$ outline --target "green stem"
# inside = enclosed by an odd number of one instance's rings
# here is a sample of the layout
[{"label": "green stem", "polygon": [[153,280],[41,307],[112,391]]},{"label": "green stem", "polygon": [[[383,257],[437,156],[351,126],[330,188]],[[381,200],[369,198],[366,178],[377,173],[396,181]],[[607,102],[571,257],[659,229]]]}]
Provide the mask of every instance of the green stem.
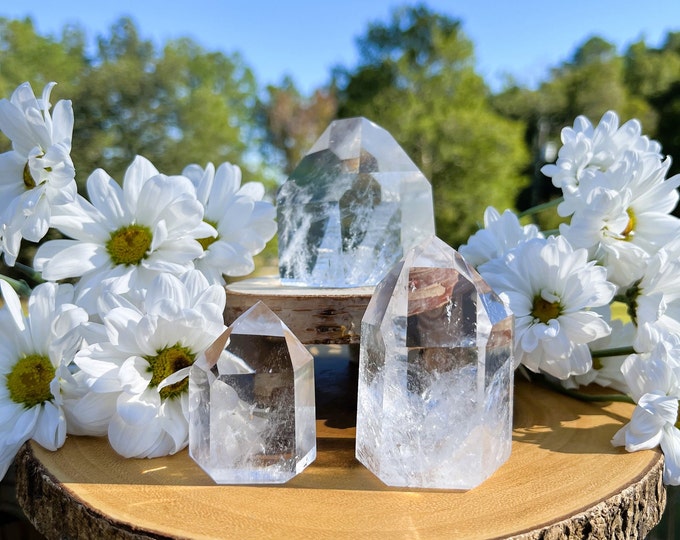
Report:
[{"label": "green stem", "polygon": [[518,217],[520,218],[535,214],[543,211],[557,206],[563,201],[563,197],[559,197],[538,205],[532,207],[519,213]]},{"label": "green stem", "polygon": [[4,275],[0,274],[0,279],[7,281],[11,285],[18,295],[28,297],[31,293],[31,289],[28,285],[24,280],[17,280]]},{"label": "green stem", "polygon": [[592,358],[599,358],[620,356],[634,354],[637,352],[632,346],[626,346],[622,347],[617,347],[608,349],[604,349],[593,351],[591,353]]},{"label": "green stem", "polygon": [[38,272],[31,267],[18,262],[15,262],[14,268],[18,270],[29,278],[34,282],[38,284],[43,283],[46,281],[42,277],[42,273]]}]

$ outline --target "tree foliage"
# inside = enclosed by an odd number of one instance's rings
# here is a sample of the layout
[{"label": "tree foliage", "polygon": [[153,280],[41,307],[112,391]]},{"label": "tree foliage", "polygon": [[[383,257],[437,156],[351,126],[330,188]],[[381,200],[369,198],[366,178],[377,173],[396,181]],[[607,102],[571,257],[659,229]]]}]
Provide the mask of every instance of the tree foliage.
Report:
[{"label": "tree foliage", "polygon": [[276,151],[280,152],[283,159],[282,168],[285,175],[289,174],[300,161],[330,122],[336,117],[337,109],[337,99],[332,89],[326,88],[317,89],[310,97],[303,96],[290,78],[286,78],[280,86],[268,86],[266,103],[261,104],[260,113],[261,122],[265,125],[268,144]]},{"label": "tree foliage", "polygon": [[26,81],[31,82],[35,88],[41,89],[48,82],[59,81],[59,85],[53,92],[55,97],[65,96],[78,85],[86,71],[85,43],[83,31],[77,27],[66,26],[59,38],[38,35],[31,19],[15,20],[0,18],[0,96],[8,97],[17,86]]},{"label": "tree foliage", "polygon": [[626,80],[628,86],[633,94],[651,106],[653,117],[652,126],[654,136],[662,143],[664,151],[675,158],[671,168],[671,173],[680,173],[680,109],[680,32],[671,32],[666,37],[664,44],[659,48],[648,48],[644,42],[638,42],[630,46],[625,56],[627,65]]},{"label": "tree foliage", "polygon": [[[474,67],[474,47],[463,31],[463,22],[420,5],[395,9],[387,20],[370,23],[357,41],[360,62],[355,66],[340,66],[331,72],[329,85],[303,96],[290,78],[262,90],[242,56],[205,50],[189,38],[156,44],[145,38],[131,19],[120,19],[91,46],[91,38],[81,26],[67,26],[56,36],[39,35],[31,20],[0,19],[0,96],[7,98],[20,83],[28,80],[38,93],[48,81],[58,81],[51,100],[72,99],[75,113],[73,156],[81,186],[94,168],[101,167],[118,180],[136,153],[146,156],[167,174],[179,173],[185,164],[230,161],[243,167],[245,180],[263,180],[288,174],[333,118],[362,115],[388,129],[433,184],[438,234],[455,247],[477,228],[486,206],[525,208],[558,195],[539,169],[559,142],[560,128],[572,124],[576,115],[586,115],[595,124],[606,110],[616,110],[622,122],[633,117],[640,119],[646,134],[660,141],[665,152],[675,157],[671,173],[680,171],[680,32],[670,32],[661,46],[651,47],[643,41],[634,42],[623,52],[598,35],[586,38],[533,89],[514,83],[493,95]],[[9,149],[9,140],[0,136],[0,152]],[[545,229],[557,224],[540,222]]]},{"label": "tree foliage", "polygon": [[94,169],[101,167],[119,181],[135,154],[144,155],[166,174],[178,174],[186,164],[230,161],[245,167],[244,176],[255,174],[259,165],[246,157],[257,144],[258,131],[252,121],[256,105],[257,87],[253,74],[240,56],[206,51],[188,38],[169,42],[159,51],[150,40],[142,37],[132,20],[123,17],[111,27],[109,34],[98,36],[95,52],[89,56],[85,52],[86,35],[81,28],[65,28],[60,40],[38,36],[31,21],[0,21],[0,50],[2,54],[0,73],[0,89],[6,97],[23,81],[30,81],[37,94],[51,80],[60,82],[52,95],[53,101],[66,97],[73,102],[75,120],[72,155],[77,172],[77,180],[81,186]]},{"label": "tree foliage", "polygon": [[122,19],[113,26],[109,36],[100,36],[98,40],[97,57],[74,102],[75,114],[79,120],[74,139],[74,155],[84,164],[95,159],[117,179],[137,153],[146,156],[161,170],[170,174],[178,174],[186,164],[229,161],[245,165],[244,156],[251,144],[254,131],[250,126],[250,119],[255,105],[256,85],[251,71],[237,55],[227,56],[221,53],[207,52],[187,38],[167,43],[161,51],[157,51],[151,42],[141,38],[132,20]]},{"label": "tree foliage", "polygon": [[473,46],[462,31],[460,22],[420,6],[395,10],[389,24],[373,23],[358,43],[362,61],[356,70],[337,70],[335,75],[340,100],[339,117],[364,116],[389,130],[433,185],[437,231],[439,236],[454,245],[462,244],[477,227],[486,206],[513,207],[516,194],[526,180],[522,173],[527,157],[523,139],[523,124],[503,117],[491,109],[488,90],[483,80],[474,70]]},{"label": "tree foliage", "polygon": [[[523,121],[526,125],[525,142],[532,154],[532,183],[522,194],[517,204],[520,209],[547,201],[559,194],[539,171],[546,159],[553,160],[548,149],[558,147],[562,127],[572,124],[576,116],[585,115],[595,124],[607,110],[616,110],[622,123],[631,118],[639,119],[646,134],[660,142],[665,153],[675,157],[670,174],[680,173],[680,133],[677,128],[680,122],[680,33],[669,33],[664,44],[659,48],[652,48],[642,41],[631,44],[624,54],[619,54],[614,45],[597,36],[591,37],[576,47],[570,59],[555,67],[548,78],[535,89],[531,89],[512,84],[493,97],[493,105],[503,116]],[[553,229],[558,222],[539,219],[539,224],[546,229]]]},{"label": "tree foliage", "polygon": [[[12,20],[0,18],[0,97],[9,98],[14,89],[25,81],[30,81],[37,94],[50,81],[60,81],[51,96],[53,103],[72,92],[77,85],[85,71],[86,65],[83,34],[79,29],[70,27],[65,28],[60,39],[38,35],[31,20]],[[0,153],[10,149],[10,141],[0,135]]]}]

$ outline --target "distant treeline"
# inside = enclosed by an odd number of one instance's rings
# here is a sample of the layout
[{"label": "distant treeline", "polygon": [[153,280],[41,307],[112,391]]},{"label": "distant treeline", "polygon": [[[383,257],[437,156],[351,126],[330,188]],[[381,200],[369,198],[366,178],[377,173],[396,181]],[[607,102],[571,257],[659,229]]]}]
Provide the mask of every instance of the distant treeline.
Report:
[{"label": "distant treeline", "polygon": [[[329,73],[328,84],[309,95],[302,95],[290,78],[275,86],[260,87],[243,55],[207,51],[188,38],[166,42],[159,50],[128,17],[117,21],[105,35],[98,35],[94,51],[87,46],[88,34],[82,27],[65,27],[60,36],[38,35],[31,20],[0,20],[0,97],[8,97],[21,82],[30,81],[37,96],[48,81],[57,81],[51,100],[72,99],[75,119],[72,155],[82,193],[88,174],[101,167],[119,181],[135,154],[145,155],[163,172],[176,175],[186,164],[229,161],[242,166],[244,179],[264,181],[272,193],[333,118],[363,115],[390,131],[433,184],[438,235],[455,247],[477,229],[486,206],[524,208],[556,196],[549,181],[538,170],[559,142],[560,129],[584,114],[595,124],[606,110],[615,110],[623,121],[636,116],[642,123],[645,134],[661,142],[664,152],[677,158],[672,171],[680,170],[680,32],[669,33],[660,49],[641,41],[633,44],[622,55],[608,41],[594,36],[575,48],[572,58],[553,69],[536,90],[509,81],[503,90],[494,94],[475,69],[473,43],[464,35],[463,22],[421,6],[396,9],[387,21],[370,24],[357,43],[361,61],[354,67],[339,66]],[[0,152],[9,149],[9,140],[0,136]]]}]

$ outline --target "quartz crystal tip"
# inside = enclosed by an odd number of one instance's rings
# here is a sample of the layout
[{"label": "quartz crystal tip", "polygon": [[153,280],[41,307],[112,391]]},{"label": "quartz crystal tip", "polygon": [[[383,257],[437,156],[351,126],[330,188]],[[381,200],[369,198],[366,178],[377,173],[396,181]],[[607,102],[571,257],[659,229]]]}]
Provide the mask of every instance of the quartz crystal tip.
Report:
[{"label": "quartz crystal tip", "polygon": [[371,286],[377,284],[406,251],[422,240],[434,234],[434,215],[431,185],[393,137],[384,129],[365,118],[359,117],[333,121],[293,171],[277,194],[277,211],[280,278],[285,284],[318,287],[348,287]]}]

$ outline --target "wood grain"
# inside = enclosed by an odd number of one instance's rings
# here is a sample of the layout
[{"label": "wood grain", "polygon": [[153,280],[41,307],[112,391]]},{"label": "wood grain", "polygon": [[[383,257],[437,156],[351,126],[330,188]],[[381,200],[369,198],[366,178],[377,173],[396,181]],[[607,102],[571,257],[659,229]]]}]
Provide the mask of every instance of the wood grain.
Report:
[{"label": "wood grain", "polygon": [[374,287],[344,288],[311,288],[282,285],[278,277],[262,277],[239,281],[226,286],[227,304],[225,311],[225,321],[228,326],[240,315],[258,301],[263,301],[290,329],[303,344],[358,344],[360,340],[360,330],[361,320],[373,292]]},{"label": "wood grain", "polygon": [[577,538],[643,538],[661,517],[667,496],[661,481],[664,457],[658,451],[626,452],[610,445],[611,436],[630,416],[633,406],[621,403],[588,404],[523,381],[516,382],[512,457],[490,479],[471,491],[411,490],[388,488],[354,458],[354,425],[356,366],[338,357],[317,358],[318,459],[301,474],[282,486],[217,486],[183,451],[176,455],[152,460],[123,459],[115,454],[104,439],[69,437],[64,447],[53,453],[31,442],[22,449],[17,462],[17,484],[20,503],[37,528],[49,538],[182,538],[203,539],[226,538],[336,539],[351,538],[452,538],[461,539],[510,537],[526,539]]}]

